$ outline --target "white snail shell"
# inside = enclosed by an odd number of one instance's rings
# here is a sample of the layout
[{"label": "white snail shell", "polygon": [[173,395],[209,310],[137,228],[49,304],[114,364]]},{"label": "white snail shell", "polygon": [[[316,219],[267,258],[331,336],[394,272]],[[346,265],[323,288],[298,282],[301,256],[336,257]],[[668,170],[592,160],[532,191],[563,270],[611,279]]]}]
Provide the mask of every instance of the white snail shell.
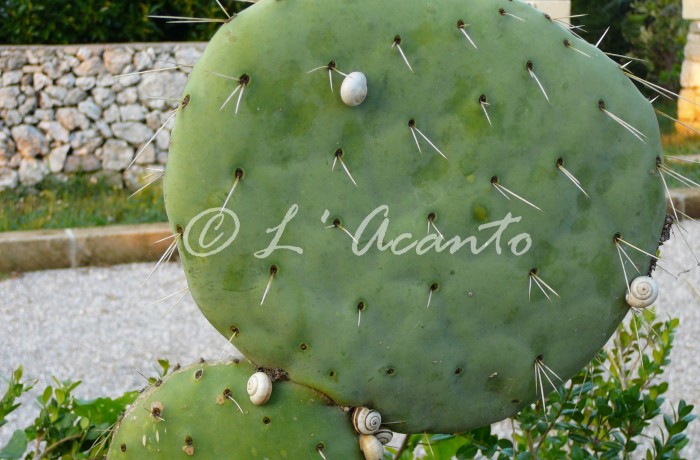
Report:
[{"label": "white snail shell", "polygon": [[657,299],[659,292],[658,286],[654,279],[648,276],[641,276],[634,279],[631,283],[629,291],[626,295],[626,302],[633,308],[645,308],[651,305]]},{"label": "white snail shell", "polygon": [[347,75],[342,84],[340,90],[341,99],[347,106],[354,107],[360,104],[364,101],[367,94],[367,80],[365,75],[361,72],[352,72]]},{"label": "white snail shell", "polygon": [[385,445],[392,441],[393,436],[393,432],[390,430],[386,428],[382,427],[373,435],[379,440],[382,445]]},{"label": "white snail shell", "polygon": [[360,447],[363,453],[366,460],[383,460],[384,450],[382,443],[373,435],[362,434],[360,437]]},{"label": "white snail shell", "polygon": [[272,382],[269,376],[263,372],[257,372],[251,376],[247,384],[247,391],[250,397],[251,402],[256,405],[264,405],[269,400],[272,390]]},{"label": "white snail shell", "polygon": [[381,423],[381,416],[379,412],[363,407],[358,407],[353,411],[352,420],[356,431],[362,434],[373,434],[379,430]]}]

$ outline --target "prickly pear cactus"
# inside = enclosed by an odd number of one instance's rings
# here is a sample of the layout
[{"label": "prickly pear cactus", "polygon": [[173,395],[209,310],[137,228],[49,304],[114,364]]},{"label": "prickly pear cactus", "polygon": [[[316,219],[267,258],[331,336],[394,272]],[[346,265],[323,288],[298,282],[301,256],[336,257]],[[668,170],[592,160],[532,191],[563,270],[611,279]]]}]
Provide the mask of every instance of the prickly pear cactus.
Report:
[{"label": "prickly pear cactus", "polygon": [[173,459],[190,457],[216,459],[289,458],[362,458],[353,427],[341,409],[329,406],[320,394],[291,382],[277,382],[268,402],[262,406],[253,405],[246,391],[248,379],[252,372],[250,365],[231,363],[199,363],[176,371],[157,384],[146,389],[131,406],[116,429],[108,455],[109,460],[132,459]]},{"label": "prickly pear cactus", "polygon": [[544,14],[517,0],[378,1],[374,0],[262,0],[221,27],[193,71],[178,110],[165,179],[166,207],[194,298],[208,320],[255,364],[285,370],[293,381],[314,388],[343,406],[367,405],[380,411],[393,430],[404,432],[457,432],[503,419],[535,400],[545,387],[572,376],[594,356],[630,309],[625,299],[632,277],[647,273],[658,244],[665,213],[664,194],[656,165],[662,150],[654,111],[615,62]]}]

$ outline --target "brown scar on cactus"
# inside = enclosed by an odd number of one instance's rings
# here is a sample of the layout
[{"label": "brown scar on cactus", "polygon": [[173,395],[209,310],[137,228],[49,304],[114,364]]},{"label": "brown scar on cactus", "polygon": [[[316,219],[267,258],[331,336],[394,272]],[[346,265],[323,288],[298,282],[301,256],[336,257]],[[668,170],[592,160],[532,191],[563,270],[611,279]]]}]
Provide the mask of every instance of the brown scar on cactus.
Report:
[{"label": "brown scar on cactus", "polygon": [[400,35],[396,35],[393,40],[391,47],[396,47],[405,63],[408,67],[411,72],[414,72],[402,48],[401,47],[402,39]]},{"label": "brown scar on cactus", "polygon": [[193,456],[195,452],[194,443],[194,442],[191,436],[187,435],[185,438],[185,443],[182,448],[182,450],[185,454],[189,456]]},{"label": "brown scar on cactus", "polygon": [[457,22],[457,26],[458,30],[462,33],[472,46],[476,49],[478,49],[476,45],[470,36],[466,31],[465,28],[471,25],[469,24],[465,24],[465,22],[461,19],[460,18]]},{"label": "brown scar on cactus", "polygon": [[216,403],[219,405],[223,405],[227,399],[234,403],[241,414],[245,414],[242,408],[233,396],[232,391],[227,387],[222,393],[217,395]]},{"label": "brown scar on cactus", "polygon": [[157,421],[165,421],[162,416],[162,414],[165,408],[161,401],[156,401],[151,404],[151,406],[149,411],[150,413],[152,418]]}]

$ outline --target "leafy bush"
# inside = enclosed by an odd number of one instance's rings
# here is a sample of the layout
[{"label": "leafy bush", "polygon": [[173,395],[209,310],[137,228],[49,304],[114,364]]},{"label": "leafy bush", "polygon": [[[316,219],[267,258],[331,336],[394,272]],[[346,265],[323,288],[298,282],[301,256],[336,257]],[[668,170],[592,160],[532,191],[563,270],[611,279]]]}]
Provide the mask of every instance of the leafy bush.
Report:
[{"label": "leafy bush", "polygon": [[682,0],[638,0],[632,2],[630,11],[622,25],[624,34],[631,47],[631,56],[645,60],[646,74],[647,79],[667,88],[677,91],[680,83],[679,79],[689,22],[682,19]]},{"label": "leafy bush", "polygon": [[[635,315],[628,324],[619,327],[611,346],[599,354],[590,365],[571,380],[520,413],[509,422],[510,432],[504,436],[495,433],[490,426],[455,435],[415,435],[407,437],[403,446],[390,453],[402,460],[412,460],[417,447],[422,446],[428,459],[470,459],[478,456],[490,458],[526,460],[543,459],[605,459],[630,458],[630,454],[645,450],[647,459],[664,459],[681,458],[680,453],[689,441],[684,432],[695,417],[692,413],[694,407],[682,401],[670,413],[664,412],[664,395],[669,385],[660,378],[668,364],[674,335],[679,323],[677,319],[655,322],[654,312],[646,311]],[[40,414],[32,425],[16,431],[5,447],[0,446],[0,459],[63,458],[100,458],[108,449],[111,431],[120,413],[136,396],[136,392],[128,392],[116,399],[102,398],[90,401],[80,401],[71,394],[80,382],[56,382],[54,386],[47,386],[39,398]],[[5,417],[20,405],[15,402],[37,382],[23,382],[21,366],[11,376],[5,395],[0,401],[0,427],[5,423]],[[151,385],[168,372],[169,362],[160,359],[157,376],[148,379]],[[34,451],[26,452],[29,441],[35,441]],[[545,385],[551,385],[547,378],[542,379]]]},{"label": "leafy bush", "polygon": [[587,14],[572,20],[575,25],[585,25],[585,37],[588,41],[595,42],[602,36],[606,29],[610,29],[600,45],[601,49],[607,52],[634,57],[647,62],[634,62],[630,68],[636,75],[673,90],[678,90],[680,83],[680,67],[683,60],[683,50],[688,30],[688,21],[683,20],[681,14],[683,0],[572,0],[572,15]]},{"label": "leafy bush", "polygon": [[[630,458],[633,451],[636,458],[642,458],[638,451],[643,450],[647,459],[683,458],[679,454],[688,441],[684,432],[694,418],[693,407],[682,401],[669,413],[664,413],[664,395],[669,385],[659,378],[668,362],[674,333],[679,324],[677,319],[654,323],[654,312],[647,311],[634,316],[628,326],[620,325],[610,347],[600,353],[586,369],[551,393],[544,404],[545,398],[522,411],[512,419],[506,437],[495,433],[489,426],[457,435],[416,435],[408,437],[405,444],[399,451],[399,459],[407,460],[414,458],[414,450],[421,445],[428,459],[470,459],[479,455],[489,458],[526,460],[541,459],[607,459]],[[543,385],[550,386],[549,378],[557,382],[553,377],[543,378]]]},{"label": "leafy bush", "polygon": [[[0,459],[11,460],[28,459],[94,459],[104,457],[108,449],[112,431],[125,408],[135,400],[138,395],[138,391],[129,391],[114,399],[103,397],[91,400],[81,400],[75,397],[73,391],[82,383],[69,381],[61,382],[54,378],[54,385],[48,385],[37,399],[39,414],[32,425],[15,431],[5,446],[0,445]],[[6,423],[6,417],[21,405],[16,401],[36,385],[36,381],[28,382],[23,380],[23,369],[19,366],[8,379],[8,387],[0,403],[0,427]],[[168,371],[170,366],[167,360],[158,360],[157,376],[148,378],[149,384],[153,384]]]},{"label": "leafy bush", "polygon": [[[225,19],[225,15],[215,1],[179,0],[71,0],[62,1],[41,0],[0,0],[0,43],[15,44],[117,43],[122,42],[209,40],[215,31],[217,24],[204,24],[190,27],[149,18],[148,15],[161,15]],[[223,0],[222,4],[230,14],[242,9],[247,3],[231,0]]]}]

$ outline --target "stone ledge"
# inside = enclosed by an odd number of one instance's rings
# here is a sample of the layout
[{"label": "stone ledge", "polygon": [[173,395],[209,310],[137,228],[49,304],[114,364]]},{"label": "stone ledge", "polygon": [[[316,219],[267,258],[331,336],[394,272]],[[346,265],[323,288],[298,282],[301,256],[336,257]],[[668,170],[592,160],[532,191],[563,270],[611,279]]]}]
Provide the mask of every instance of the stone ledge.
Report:
[{"label": "stone ledge", "polygon": [[99,266],[159,260],[171,241],[154,242],[171,235],[170,225],[163,223],[157,224],[127,225],[70,229],[9,232],[0,233],[0,273],[65,268],[73,268],[83,266]]},{"label": "stone ledge", "polygon": [[[171,235],[169,224],[165,223],[156,224],[126,225],[71,229],[9,232],[0,233],[0,273],[16,272],[87,266],[100,266],[139,262],[158,261],[172,240],[155,242]],[[671,193],[675,208],[679,211],[695,219],[700,219],[700,191],[688,189],[673,189]]]},{"label": "stone ledge", "polygon": [[[700,219],[700,191],[693,189],[673,189],[671,192],[674,206],[676,210],[681,212],[694,219]],[[669,212],[672,212],[669,205]]]}]

